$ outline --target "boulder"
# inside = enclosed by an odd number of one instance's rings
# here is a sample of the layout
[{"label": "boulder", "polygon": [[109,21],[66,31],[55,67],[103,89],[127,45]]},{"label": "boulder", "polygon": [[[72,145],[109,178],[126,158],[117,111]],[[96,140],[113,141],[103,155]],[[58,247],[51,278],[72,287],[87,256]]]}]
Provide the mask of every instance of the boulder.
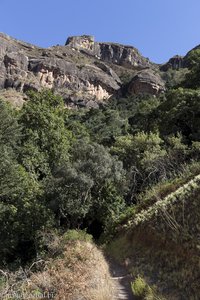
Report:
[{"label": "boulder", "polygon": [[153,70],[147,69],[148,70],[143,70],[139,72],[135,75],[131,81],[128,86],[128,93],[131,94],[146,94],[157,95],[165,91],[165,85],[159,74],[156,74]]}]

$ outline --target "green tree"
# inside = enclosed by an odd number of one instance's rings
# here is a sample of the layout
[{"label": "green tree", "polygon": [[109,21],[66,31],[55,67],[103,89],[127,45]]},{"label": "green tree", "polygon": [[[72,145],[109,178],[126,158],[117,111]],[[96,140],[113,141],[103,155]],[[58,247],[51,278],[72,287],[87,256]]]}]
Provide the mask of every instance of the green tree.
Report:
[{"label": "green tree", "polygon": [[2,122],[0,122],[0,192],[0,256],[2,264],[7,259],[15,258],[17,250],[20,251],[20,247],[25,241],[34,242],[34,238],[36,231],[46,224],[48,212],[45,208],[44,203],[39,199],[41,195],[40,185],[25,170],[17,161],[20,152],[21,132],[17,119],[17,114],[10,106],[2,101],[0,101],[0,115]]},{"label": "green tree", "polygon": [[117,136],[124,134],[127,132],[128,126],[127,118],[122,117],[118,111],[113,109],[106,108],[103,108],[99,109],[92,109],[83,116],[82,121],[90,134],[92,140],[97,143],[102,144],[105,146],[110,146],[113,142]]},{"label": "green tree", "polygon": [[114,154],[118,155],[120,159],[124,162],[125,169],[130,169],[134,164],[137,168],[142,169],[146,169],[154,163],[158,157],[163,157],[166,153],[162,146],[164,142],[159,136],[159,134],[150,132],[149,134],[144,132],[140,132],[135,135],[122,136],[117,139],[114,145],[111,150]]},{"label": "green tree", "polygon": [[[105,187],[109,185],[112,186],[115,191],[115,196],[118,194],[123,193],[123,187],[118,186],[123,180],[124,173],[121,162],[112,157],[104,147],[95,143],[88,143],[84,140],[79,140],[73,147],[71,151],[71,165],[67,164],[57,170],[47,182],[47,186],[46,190],[48,196],[49,206],[54,212],[57,220],[64,220],[66,226],[75,227],[83,223],[84,218],[90,215],[92,219],[102,207],[104,212],[106,216],[105,202],[107,202],[105,195]],[[113,197],[112,201],[119,202],[117,197]],[[109,208],[107,206],[107,214]]]},{"label": "green tree", "polygon": [[150,133],[151,131],[155,132],[158,130],[158,126],[157,119],[158,121],[157,109],[161,102],[162,103],[164,97],[163,96],[159,98],[155,97],[150,97],[149,95],[148,99],[142,99],[136,104],[135,109],[130,116],[128,120],[130,127],[129,133],[135,134],[142,131]]},{"label": "green tree", "polygon": [[140,132],[135,135],[131,135],[119,137],[116,141],[114,145],[111,149],[111,152],[119,157],[119,159],[123,161],[124,167],[128,173],[129,188],[128,201],[130,202],[135,201],[136,194],[142,191],[144,187],[149,185],[165,176],[165,161],[167,153],[164,147],[164,141],[160,137],[158,133],[150,133]]},{"label": "green tree", "polygon": [[188,68],[191,69],[195,67],[199,64],[200,64],[200,49],[193,49],[193,50],[189,52],[185,58],[185,62],[186,62]]},{"label": "green tree", "polygon": [[21,156],[22,162],[25,167],[29,172],[33,173],[42,178],[46,176],[56,167],[64,161],[68,160],[69,156],[68,154],[72,137],[70,131],[65,128],[64,109],[64,104],[62,98],[54,95],[49,91],[44,91],[39,93],[31,92],[29,95],[29,101],[24,106],[21,113],[20,122],[23,127],[23,138],[22,142],[23,144]]},{"label": "green tree", "polygon": [[[2,262],[8,258],[12,259],[16,258],[16,254],[18,251],[18,256],[22,258],[23,256],[23,244],[28,242],[29,244],[34,245],[34,239],[37,231],[47,224],[47,221],[51,219],[42,200],[40,187],[36,181],[16,162],[7,150],[0,147],[1,152],[0,165],[0,255]],[[28,252],[31,249],[27,249]]]},{"label": "green tree", "polygon": [[0,121],[1,119],[0,126],[0,143],[1,145],[5,145],[11,149],[11,148],[16,149],[19,143],[19,142],[21,135],[21,129],[19,124],[18,123],[17,113],[9,104],[2,100],[0,100]]},{"label": "green tree", "polygon": [[191,51],[188,54],[185,59],[186,64],[189,69],[189,71],[186,75],[185,79],[182,83],[182,87],[183,86],[187,88],[199,88],[200,86],[200,49],[195,49]]},{"label": "green tree", "polygon": [[58,226],[63,225],[69,228],[76,228],[82,221],[88,212],[91,206],[91,189],[94,185],[94,181],[86,174],[69,165],[64,165],[60,168],[50,177],[48,179],[46,183],[46,195],[48,203],[48,207],[51,209],[54,214],[56,222]]},{"label": "green tree", "polygon": [[160,131],[163,136],[167,136],[167,135],[180,133],[187,138],[188,143],[192,143],[192,140],[196,141],[200,141],[200,91],[197,90],[179,88],[169,91],[166,101],[161,104],[158,108],[159,120],[159,127]]}]

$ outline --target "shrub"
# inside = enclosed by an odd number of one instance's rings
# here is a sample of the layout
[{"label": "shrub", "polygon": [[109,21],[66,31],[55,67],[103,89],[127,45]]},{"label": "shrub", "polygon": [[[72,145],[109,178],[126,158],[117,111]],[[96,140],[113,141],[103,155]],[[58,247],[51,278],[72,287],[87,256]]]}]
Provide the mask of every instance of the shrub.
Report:
[{"label": "shrub", "polygon": [[155,286],[152,287],[148,285],[145,279],[138,275],[134,282],[131,285],[132,291],[134,296],[139,300],[139,299],[144,300],[164,300],[164,298],[157,293],[156,288]]},{"label": "shrub", "polygon": [[170,179],[165,180],[161,181],[154,185],[152,185],[143,192],[144,193],[139,194],[138,198],[138,204],[136,208],[137,213],[143,209],[146,209],[152,205],[159,200],[163,199],[167,196],[174,192],[183,185],[190,181],[192,179],[200,173],[200,165],[199,161],[191,161],[191,163],[180,166],[181,171],[177,174],[172,174]]},{"label": "shrub", "polygon": [[66,241],[80,241],[91,242],[92,240],[92,236],[86,233],[86,231],[82,230],[69,230],[64,234],[63,239],[64,243]]},{"label": "shrub", "polygon": [[138,276],[137,277],[133,283],[131,285],[132,291],[134,296],[138,297],[139,299],[143,299],[146,293],[147,285],[145,281],[142,277]]}]

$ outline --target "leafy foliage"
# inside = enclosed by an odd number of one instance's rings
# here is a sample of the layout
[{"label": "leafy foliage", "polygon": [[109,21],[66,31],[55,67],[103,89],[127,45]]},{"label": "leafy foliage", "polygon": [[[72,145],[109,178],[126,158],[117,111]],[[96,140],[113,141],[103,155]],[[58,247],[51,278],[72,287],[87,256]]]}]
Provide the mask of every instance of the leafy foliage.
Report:
[{"label": "leafy foliage", "polygon": [[[13,261],[17,258],[23,259],[22,248],[27,248],[27,252],[33,256],[38,254],[38,242],[37,237],[42,228],[61,230],[71,229],[76,230],[80,228],[93,232],[95,224],[99,224],[104,235],[112,236],[115,225],[126,221],[127,216],[133,215],[144,205],[149,206],[156,201],[151,195],[153,188],[158,187],[158,194],[165,194],[179,185],[180,174],[190,165],[198,165],[200,150],[200,120],[199,63],[199,50],[189,53],[188,60],[189,72],[186,76],[186,80],[179,87],[170,89],[163,95],[155,97],[145,95],[112,99],[98,109],[88,109],[70,110],[65,107],[63,99],[49,91],[29,92],[29,99],[19,111],[15,110],[4,101],[0,101],[0,149],[1,153],[0,162],[0,255],[3,263]],[[197,175],[198,167],[189,173]],[[24,256],[24,260],[31,258]]]},{"label": "leafy foliage", "polygon": [[32,178],[31,174],[27,173],[23,166],[17,162],[19,145],[20,143],[20,127],[17,120],[16,114],[5,104],[1,102],[0,105],[0,113],[2,117],[4,117],[0,125],[1,138],[0,147],[1,154],[0,159],[0,255],[2,263],[6,257],[12,257],[13,253],[17,248],[19,251],[25,241],[34,241],[34,232],[46,224],[48,212],[45,208],[43,201],[39,201],[39,197],[41,196],[41,191],[39,183]]},{"label": "leafy foliage", "polygon": [[155,286],[151,286],[146,282],[144,278],[138,275],[137,277],[131,285],[132,291],[134,296],[139,300],[164,300],[165,298],[159,295],[157,291]]},{"label": "leafy foliage", "polygon": [[158,107],[159,117],[160,121],[159,122],[159,127],[162,134],[165,135],[181,133],[187,138],[188,142],[195,141],[199,141],[200,137],[199,127],[200,105],[200,94],[199,90],[195,90],[179,88],[169,92],[167,96],[167,100]]},{"label": "leafy foliage", "polygon": [[64,160],[64,161],[68,160],[68,152],[70,145],[71,136],[69,131],[65,128],[64,113],[64,104],[62,99],[48,91],[45,91],[37,94],[33,92],[29,93],[30,100],[22,109],[19,122],[23,125],[23,137],[22,141],[23,145],[22,159],[23,164],[29,172],[35,173],[41,177],[45,176]]},{"label": "leafy foliage", "polygon": [[58,169],[48,181],[46,188],[47,192],[46,193],[49,200],[49,205],[57,215],[58,219],[62,219],[65,220],[66,225],[74,227],[82,223],[84,217],[89,214],[94,214],[95,215],[105,207],[104,218],[108,213],[108,206],[111,204],[104,199],[112,195],[105,193],[105,189],[108,189],[108,186],[113,186],[114,191],[116,198],[112,198],[116,204],[118,201],[118,194],[120,194],[119,190],[117,186],[122,179],[123,173],[122,164],[110,155],[102,145],[94,144],[88,144],[84,141],[80,141],[74,145],[71,151],[71,165],[67,164]]}]

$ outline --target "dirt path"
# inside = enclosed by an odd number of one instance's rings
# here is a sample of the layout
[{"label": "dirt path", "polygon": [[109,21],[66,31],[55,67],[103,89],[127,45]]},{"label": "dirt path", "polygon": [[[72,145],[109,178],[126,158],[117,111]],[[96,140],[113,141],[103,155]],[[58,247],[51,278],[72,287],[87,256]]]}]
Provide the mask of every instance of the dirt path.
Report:
[{"label": "dirt path", "polygon": [[131,288],[131,281],[133,281],[132,275],[128,273],[127,269],[119,264],[111,258],[109,257],[107,260],[109,264],[110,272],[112,276],[113,281],[114,289],[116,292],[115,299],[118,300],[133,300],[135,299],[132,293]]}]

